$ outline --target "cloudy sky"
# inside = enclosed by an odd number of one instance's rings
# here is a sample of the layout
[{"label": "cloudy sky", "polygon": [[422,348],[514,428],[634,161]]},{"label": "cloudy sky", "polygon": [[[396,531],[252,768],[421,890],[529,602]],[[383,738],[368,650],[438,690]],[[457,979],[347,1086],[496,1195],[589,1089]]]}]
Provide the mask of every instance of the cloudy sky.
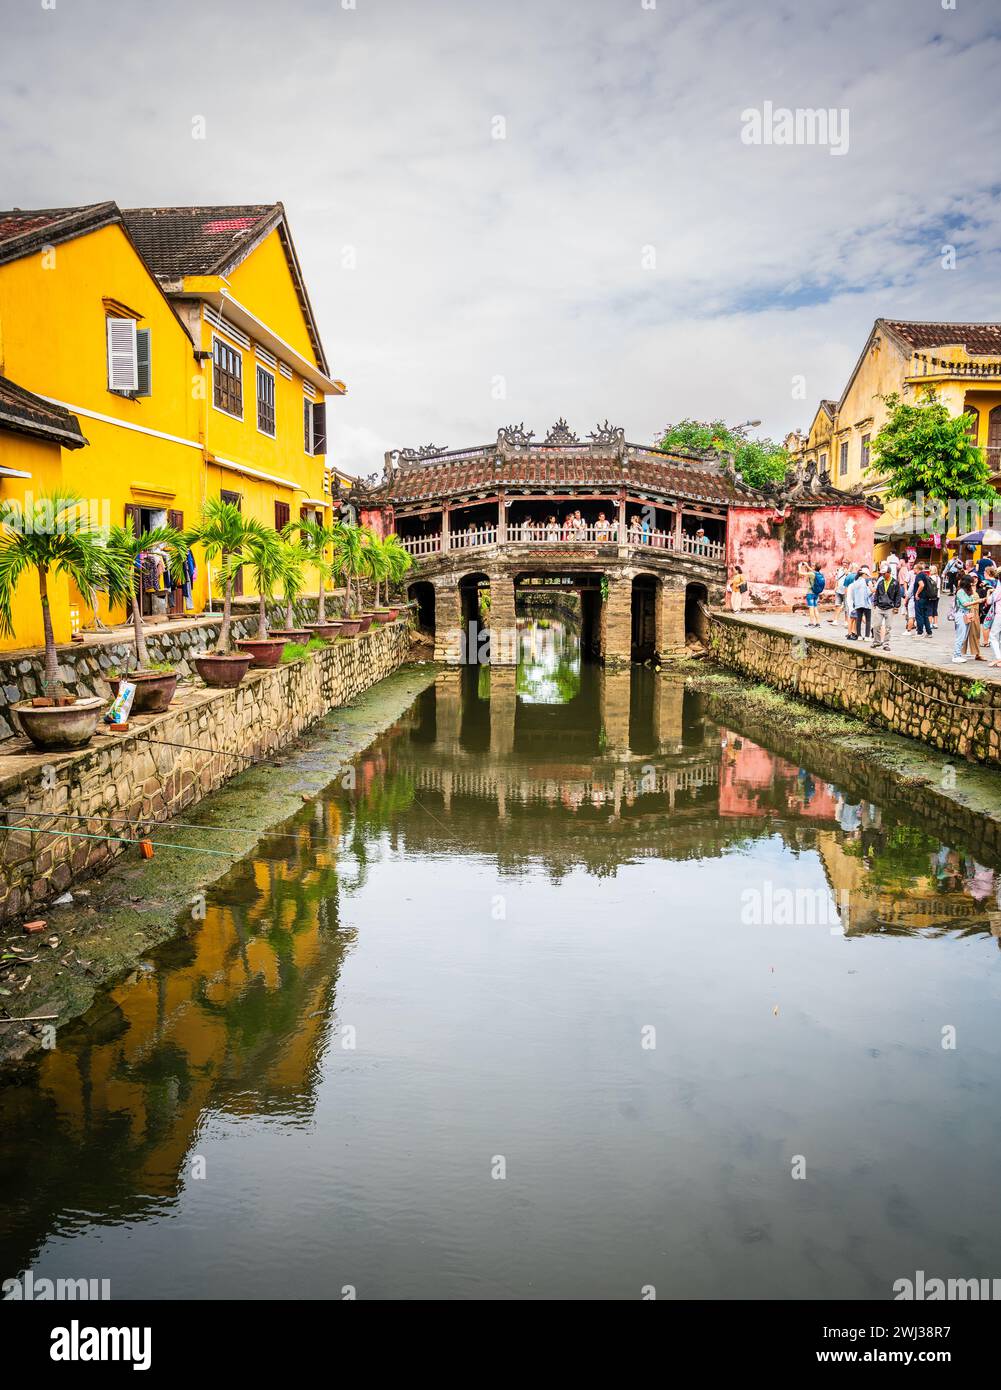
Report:
[{"label": "cloudy sky", "polygon": [[[493,439],[499,425],[523,420],[540,434],[561,414],[582,434],[607,417],[637,442],[684,415],[758,418],[773,437],[809,423],[819,397],[839,394],[874,317],[999,320],[1001,4],[996,0],[772,0],[172,0],[166,7],[129,0],[0,0],[0,206],[74,205],[112,198],[124,205],[285,201],[331,365],[351,393],[332,408],[332,440],[340,465],[362,474],[380,469],[385,448],[434,442],[454,447]],[[745,143],[742,112],[776,108],[848,111],[848,147]],[[205,118],[206,139],[191,138],[195,117]],[[945,245],[955,246],[955,269],[942,267]]]}]

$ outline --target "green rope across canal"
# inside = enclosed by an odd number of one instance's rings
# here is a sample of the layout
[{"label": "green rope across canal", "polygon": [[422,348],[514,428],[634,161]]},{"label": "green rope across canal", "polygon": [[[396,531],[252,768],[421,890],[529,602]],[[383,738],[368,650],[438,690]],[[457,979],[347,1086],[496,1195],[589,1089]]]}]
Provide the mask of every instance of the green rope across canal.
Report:
[{"label": "green rope across canal", "polygon": [[200,854],[216,855],[229,858],[235,857],[235,852],[190,846],[169,842],[162,842],[111,834],[95,834],[65,829],[54,830],[50,827],[39,827],[13,824],[2,827],[7,830],[22,830],[35,834],[54,834],[94,840],[114,841],[125,844],[139,844],[145,842],[155,847],[175,849]]}]

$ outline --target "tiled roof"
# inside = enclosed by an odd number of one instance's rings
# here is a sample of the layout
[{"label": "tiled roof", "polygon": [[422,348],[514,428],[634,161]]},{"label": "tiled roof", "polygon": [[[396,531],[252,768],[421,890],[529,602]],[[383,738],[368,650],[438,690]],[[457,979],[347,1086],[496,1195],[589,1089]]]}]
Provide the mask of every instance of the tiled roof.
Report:
[{"label": "tiled roof", "polygon": [[886,327],[914,349],[932,348],[949,344],[962,344],[971,355],[1001,353],[1001,323],[955,323],[882,320]]},{"label": "tiled roof", "polygon": [[737,499],[757,496],[752,489],[731,478],[716,463],[692,461],[632,446],[624,464],[615,453],[597,454],[585,448],[580,450],[539,447],[516,457],[503,457],[492,452],[456,458],[429,459],[426,463],[399,469],[375,491],[375,496],[400,504],[494,490],[501,485],[511,489],[568,489],[605,488],[616,491],[624,484],[632,494],[637,491],[722,505]]},{"label": "tiled roof", "polygon": [[121,220],[119,210],[113,201],[79,207],[25,210],[19,209],[0,210],[0,263],[17,259],[35,251]]},{"label": "tiled roof", "polygon": [[87,443],[81,431],[76,417],[66,410],[50,403],[19,386],[4,376],[0,376],[0,429],[7,429],[56,442],[72,449],[81,447]]},{"label": "tiled roof", "polygon": [[278,204],[143,208],[123,209],[122,216],[135,244],[155,275],[162,280],[175,280],[187,276],[219,274],[241,257],[251,242],[283,218],[283,207]]}]

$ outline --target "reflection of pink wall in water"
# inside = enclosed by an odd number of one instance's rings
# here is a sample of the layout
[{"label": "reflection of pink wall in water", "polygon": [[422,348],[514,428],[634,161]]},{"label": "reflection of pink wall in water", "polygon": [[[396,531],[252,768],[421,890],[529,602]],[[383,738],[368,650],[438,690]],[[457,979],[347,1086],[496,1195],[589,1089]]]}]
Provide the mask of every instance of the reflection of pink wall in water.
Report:
[{"label": "reflection of pink wall in water", "polygon": [[[724,816],[768,816],[774,814],[780,805],[784,804],[786,813],[799,816],[807,820],[832,822],[836,819],[834,798],[824,781],[813,777],[813,789],[808,805],[803,800],[803,785],[798,776],[798,768],[758,745],[727,730],[727,748],[723,751],[719,783],[719,815]],[[774,789],[781,794],[765,798],[760,793]]]},{"label": "reflection of pink wall in water", "polygon": [[876,515],[864,505],[830,506],[808,508],[788,507],[785,519],[780,521],[777,512],[770,508],[731,507],[728,514],[727,553],[728,564],[739,564],[747,577],[752,598],[786,603],[803,599],[806,583],[797,571],[800,564],[819,560],[830,585],[838,562],[842,556],[871,563]]}]

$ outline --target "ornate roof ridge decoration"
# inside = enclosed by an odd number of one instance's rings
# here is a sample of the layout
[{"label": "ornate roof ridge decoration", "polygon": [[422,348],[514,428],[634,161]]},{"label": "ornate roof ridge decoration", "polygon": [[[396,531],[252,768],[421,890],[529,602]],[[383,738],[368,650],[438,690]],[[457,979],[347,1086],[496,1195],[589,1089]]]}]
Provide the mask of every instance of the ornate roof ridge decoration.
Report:
[{"label": "ornate roof ridge decoration", "polygon": [[506,445],[510,447],[528,447],[534,437],[535,431],[525,431],[524,422],[518,422],[520,424],[502,427],[498,432],[497,439],[498,446]]},{"label": "ornate roof ridge decoration", "polygon": [[579,437],[570,428],[565,418],[561,416],[548,431],[544,441],[545,445],[567,445],[580,443]]},{"label": "ornate roof ridge decoration", "polygon": [[754,490],[761,495],[788,504],[803,504],[828,502],[861,504],[880,512],[884,509],[881,500],[874,495],[865,493],[861,483],[856,483],[851,489],[840,489],[832,481],[830,473],[826,468],[820,469],[813,459],[793,465],[785,479],[767,481]]},{"label": "ornate roof ridge decoration", "polygon": [[445,453],[448,447],[429,443],[416,449],[410,448],[401,449],[397,453],[398,461],[404,464],[422,462],[427,459]]},{"label": "ornate roof ridge decoration", "polygon": [[595,444],[604,446],[625,447],[625,433],[624,428],[611,426],[607,418],[603,424],[599,424],[588,436]]}]

